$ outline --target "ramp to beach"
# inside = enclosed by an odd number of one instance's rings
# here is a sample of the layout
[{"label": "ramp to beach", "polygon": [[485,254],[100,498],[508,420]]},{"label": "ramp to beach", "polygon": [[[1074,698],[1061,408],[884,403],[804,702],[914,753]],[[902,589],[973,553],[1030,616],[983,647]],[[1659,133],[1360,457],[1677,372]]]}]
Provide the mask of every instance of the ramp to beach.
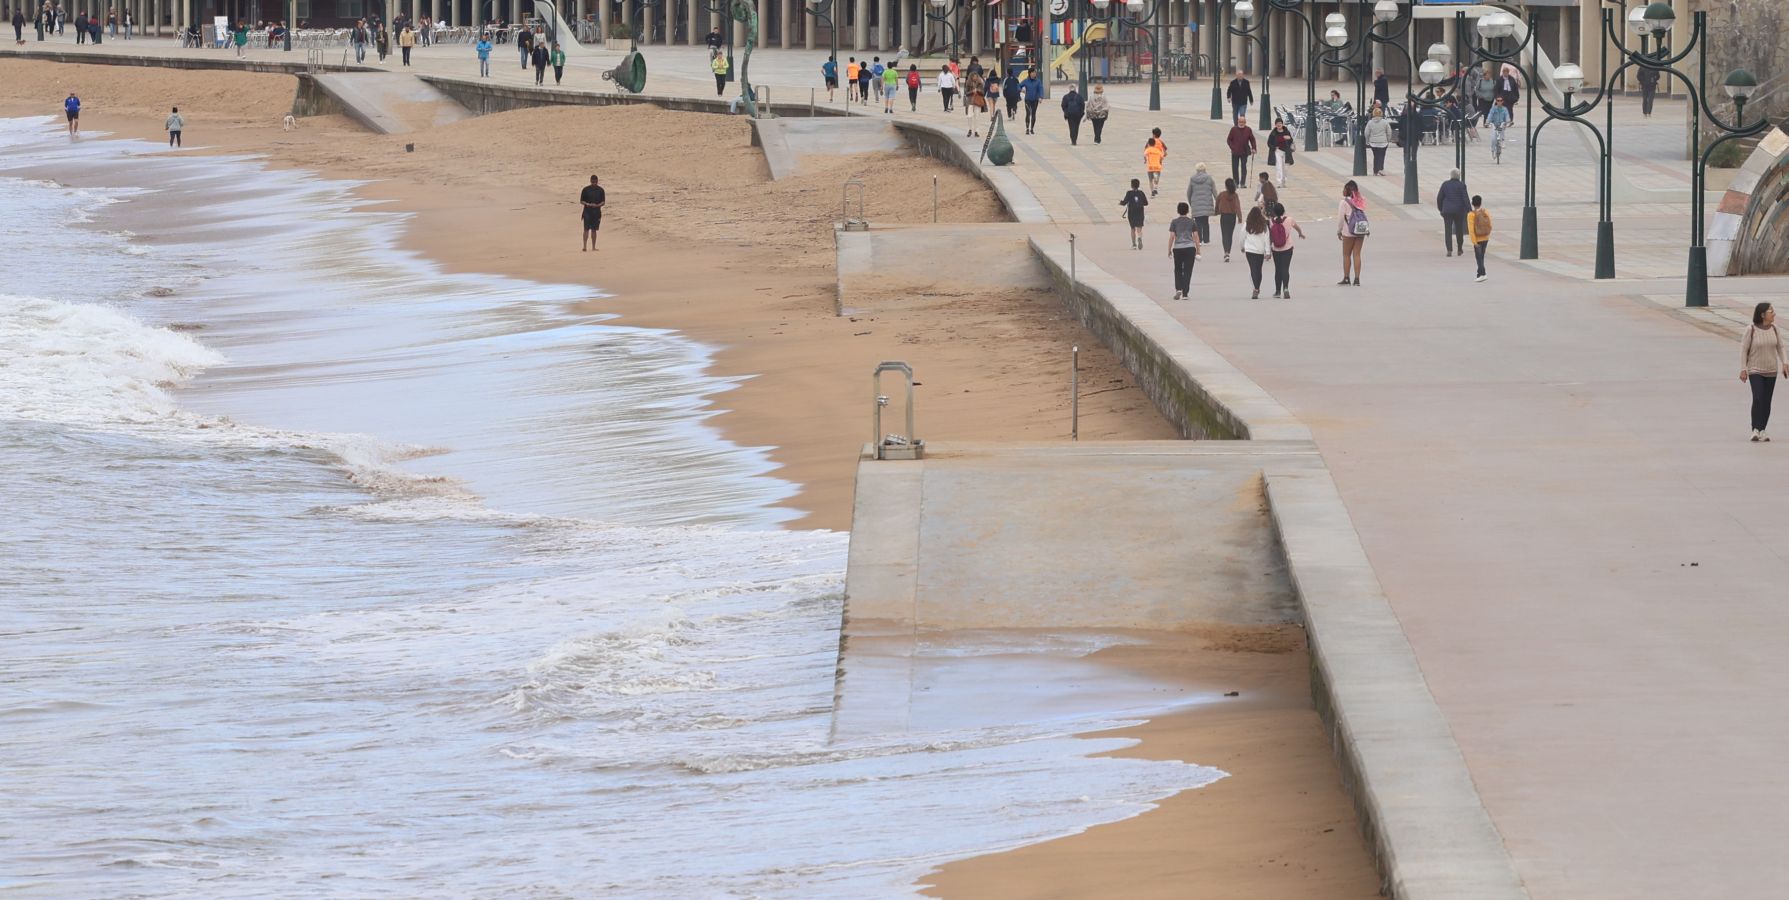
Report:
[{"label": "ramp to beach", "polygon": [[471,112],[433,86],[411,75],[385,72],[349,72],[313,75],[317,87],[338,102],[348,116],[374,132],[382,134],[403,134],[447,124],[472,116]]}]

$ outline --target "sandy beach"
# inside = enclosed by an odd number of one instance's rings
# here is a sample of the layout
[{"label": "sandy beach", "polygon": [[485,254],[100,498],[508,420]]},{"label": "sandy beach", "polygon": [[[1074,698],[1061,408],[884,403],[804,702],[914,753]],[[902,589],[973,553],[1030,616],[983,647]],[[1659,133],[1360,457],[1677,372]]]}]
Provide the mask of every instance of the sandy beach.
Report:
[{"label": "sandy beach", "polygon": [[[70,89],[82,94],[85,130],[160,141],[168,106],[181,106],[188,154],[241,153],[262,156],[268,164],[364,182],[361,195],[412,215],[401,243],[450,269],[591,286],[590,310],[617,314],[628,325],[673,329],[718,348],[716,374],[747,378],[716,401],[725,411],[711,421],[740,445],[770,447],[780,475],[801,488],[788,504],[804,512],[795,528],[847,529],[857,449],[870,436],[868,376],[878,360],[906,359],[919,375],[918,431],[930,440],[1067,440],[1069,426],[1068,347],[1081,347],[1080,438],[1142,440],[1176,437],[1125,372],[1044,290],[941,292],[922,301],[843,318],[835,314],[832,230],[841,180],[862,178],[878,222],[930,222],[932,178],[941,185],[941,222],[999,222],[1001,209],[991,193],[968,173],[913,154],[884,152],[811,160],[801,175],[773,183],[744,120],[639,107],[529,109],[482,117],[403,137],[373,135],[338,117],[306,118],[295,132],[280,129],[295,83],[285,75],[0,61],[0,116],[52,115]],[[1102,650],[1099,660],[1180,681],[1192,670],[1202,683],[1227,682],[1239,696],[1218,708],[1192,708],[1119,733],[1141,742],[1121,755],[1183,760],[1224,769],[1231,777],[1169,799],[1155,812],[1058,840],[951,864],[926,879],[931,896],[1371,898],[1379,886],[1310,695],[1302,631],[1285,626],[1247,633],[1224,630],[1169,636],[1148,646]],[[609,192],[599,251],[579,252],[577,192],[594,172]]]}]

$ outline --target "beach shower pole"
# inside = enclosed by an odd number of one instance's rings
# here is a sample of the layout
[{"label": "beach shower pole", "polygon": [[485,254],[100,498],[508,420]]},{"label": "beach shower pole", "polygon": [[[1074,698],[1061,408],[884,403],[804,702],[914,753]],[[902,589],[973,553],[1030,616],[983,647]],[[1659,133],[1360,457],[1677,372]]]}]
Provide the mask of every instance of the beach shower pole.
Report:
[{"label": "beach shower pole", "polygon": [[1078,441],[1078,345],[1071,347],[1071,440]]},{"label": "beach shower pole", "polygon": [[810,117],[815,117],[817,114],[816,106],[817,96],[817,89],[813,88],[810,88]]},{"label": "beach shower pole", "polygon": [[1070,273],[1071,287],[1078,285],[1078,280],[1076,276],[1076,261],[1075,246],[1076,238],[1075,234],[1070,233],[1069,237],[1070,263]]}]

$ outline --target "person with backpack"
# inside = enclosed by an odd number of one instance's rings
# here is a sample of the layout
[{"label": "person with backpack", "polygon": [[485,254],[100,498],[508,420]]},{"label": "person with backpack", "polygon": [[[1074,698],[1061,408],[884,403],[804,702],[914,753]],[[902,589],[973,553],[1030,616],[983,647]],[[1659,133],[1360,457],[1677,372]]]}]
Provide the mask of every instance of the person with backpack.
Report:
[{"label": "person with backpack", "polygon": [[908,90],[910,106],[910,111],[917,111],[917,97],[922,85],[923,79],[917,64],[910,64],[910,68],[905,77],[905,83]]},{"label": "person with backpack", "polygon": [[1150,202],[1140,189],[1140,180],[1132,178],[1130,182],[1130,189],[1121,200],[1120,206],[1126,210],[1126,219],[1131,229],[1131,245],[1134,250],[1142,250],[1142,233],[1145,222],[1145,209]]},{"label": "person with backpack", "polygon": [[1273,184],[1268,172],[1263,171],[1258,175],[1257,189],[1254,196],[1254,205],[1264,210],[1270,209],[1274,203],[1278,202],[1277,190]]},{"label": "person with backpack", "polygon": [[1190,281],[1199,250],[1200,242],[1197,223],[1188,215],[1189,205],[1183,201],[1177,205],[1178,216],[1169,223],[1170,236],[1169,247],[1174,273],[1175,292],[1173,300],[1190,299]]},{"label": "person with backpack", "polygon": [[828,103],[833,102],[836,89],[838,85],[838,66],[835,56],[829,55],[828,59],[821,65],[824,86],[828,91]]},{"label": "person with backpack", "polygon": [[1224,254],[1223,261],[1227,263],[1230,259],[1234,231],[1241,212],[1240,198],[1237,192],[1237,183],[1232,179],[1226,179],[1224,190],[1217,195],[1214,206],[1220,218],[1220,227]]},{"label": "person with backpack", "polygon": [[1208,173],[1205,163],[1201,162],[1195,165],[1195,174],[1190,178],[1186,191],[1187,203],[1191,217],[1197,226],[1201,242],[1210,242],[1209,218],[1216,213],[1217,191],[1215,182]]},{"label": "person with backpack", "polygon": [[1474,195],[1471,199],[1472,211],[1466,216],[1466,229],[1472,242],[1477,266],[1475,281],[1481,283],[1487,281],[1487,274],[1485,266],[1485,258],[1492,229],[1491,215],[1484,209],[1482,196]]},{"label": "person with backpack", "polygon": [[864,64],[859,66],[857,84],[860,103],[867,106],[870,98],[871,83],[875,76],[873,67],[869,64]]},{"label": "person with backpack", "polygon": [[1451,170],[1449,179],[1440,186],[1437,194],[1436,205],[1444,224],[1444,245],[1450,258],[1457,253],[1465,256],[1466,215],[1470,208],[1470,195],[1458,168]]},{"label": "person with backpack", "polygon": [[1776,315],[1770,302],[1758,302],[1755,307],[1751,325],[1746,328],[1741,341],[1741,381],[1750,384],[1752,400],[1750,441],[1769,442],[1767,429],[1778,372],[1789,377],[1789,351],[1785,350],[1780,332],[1773,326]]},{"label": "person with backpack", "polygon": [[[1337,236],[1342,245],[1343,276],[1339,285],[1360,285],[1362,251],[1365,239],[1370,232],[1370,227],[1365,210],[1366,202],[1355,181],[1349,180],[1343,187],[1342,196],[1337,209]],[[1349,273],[1352,264],[1352,281]],[[1276,254],[1276,270],[1279,261]]]},{"label": "person with backpack", "polygon": [[1297,221],[1288,215],[1283,204],[1275,202],[1269,210],[1268,236],[1273,258],[1274,270],[1274,298],[1291,299],[1289,284],[1294,247],[1291,234],[1296,233],[1299,239],[1305,238],[1305,234]]},{"label": "person with backpack", "polygon": [[894,110],[893,106],[902,80],[902,75],[895,64],[891,63],[885,67],[882,76],[881,91],[883,95],[885,114],[893,114]]},{"label": "person with backpack", "polygon": [[1016,116],[1018,104],[1021,97],[1020,82],[1015,71],[1009,69],[1002,88],[1002,96],[1006,104],[1006,115],[1009,120]]},{"label": "person with backpack", "polygon": [[1067,123],[1071,146],[1077,145],[1080,125],[1085,115],[1086,105],[1084,99],[1072,82],[1061,101],[1062,112]]},{"label": "person with backpack", "polygon": [[1244,224],[1244,233],[1239,247],[1242,251],[1248,264],[1253,287],[1251,299],[1258,299],[1263,275],[1264,262],[1272,250],[1268,218],[1260,207],[1251,207]]},{"label": "person with backpack", "polygon": [[1087,116],[1092,125],[1094,144],[1101,144],[1103,128],[1110,113],[1110,107],[1109,102],[1104,93],[1103,85],[1096,84],[1093,88],[1093,94],[1087,103]]}]

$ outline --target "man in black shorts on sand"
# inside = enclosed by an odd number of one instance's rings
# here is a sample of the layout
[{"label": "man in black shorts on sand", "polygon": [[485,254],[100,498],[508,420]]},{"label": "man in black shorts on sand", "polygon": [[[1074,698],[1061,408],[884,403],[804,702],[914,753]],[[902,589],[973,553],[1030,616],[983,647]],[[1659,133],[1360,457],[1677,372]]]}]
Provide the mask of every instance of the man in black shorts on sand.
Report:
[{"label": "man in black shorts on sand", "polygon": [[597,233],[600,227],[603,206],[605,202],[605,191],[599,184],[598,176],[592,174],[589,185],[581,191],[581,197],[583,228],[583,250],[596,250]]}]

